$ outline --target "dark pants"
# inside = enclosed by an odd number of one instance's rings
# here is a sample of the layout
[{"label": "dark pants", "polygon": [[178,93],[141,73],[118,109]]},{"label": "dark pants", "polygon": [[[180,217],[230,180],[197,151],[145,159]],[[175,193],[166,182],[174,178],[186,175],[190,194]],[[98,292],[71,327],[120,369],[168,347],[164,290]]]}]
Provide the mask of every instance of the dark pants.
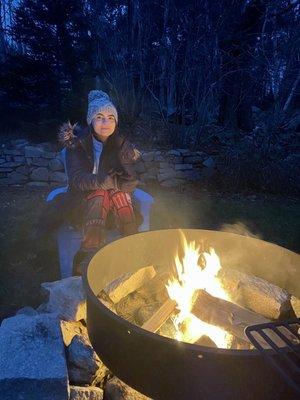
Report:
[{"label": "dark pants", "polygon": [[108,214],[111,212],[114,216],[117,228],[123,236],[128,236],[126,235],[137,233],[137,227],[135,215],[130,194],[112,189],[113,190],[109,190],[100,189],[88,195],[85,200],[85,213],[84,236],[81,248],[85,250],[101,247],[105,242],[105,227]]}]

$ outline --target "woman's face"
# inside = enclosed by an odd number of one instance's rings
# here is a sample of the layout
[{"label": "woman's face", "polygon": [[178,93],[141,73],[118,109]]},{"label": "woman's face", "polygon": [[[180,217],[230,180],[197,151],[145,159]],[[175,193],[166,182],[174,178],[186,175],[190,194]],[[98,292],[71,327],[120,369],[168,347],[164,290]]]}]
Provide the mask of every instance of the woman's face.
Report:
[{"label": "woman's face", "polygon": [[116,127],[116,121],[114,116],[108,112],[106,111],[101,111],[101,113],[99,113],[94,117],[92,121],[92,125],[94,129],[95,134],[98,140],[105,142],[108,137],[113,133]]}]

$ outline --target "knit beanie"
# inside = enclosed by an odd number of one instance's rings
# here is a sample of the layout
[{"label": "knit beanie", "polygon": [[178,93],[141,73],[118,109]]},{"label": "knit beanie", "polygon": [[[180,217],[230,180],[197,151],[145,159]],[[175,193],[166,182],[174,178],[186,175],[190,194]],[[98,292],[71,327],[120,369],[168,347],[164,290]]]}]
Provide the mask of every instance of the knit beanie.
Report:
[{"label": "knit beanie", "polygon": [[117,111],[108,94],[103,91],[99,90],[93,90],[89,92],[88,99],[87,123],[89,125],[90,125],[93,119],[98,113],[102,111],[106,111],[110,113],[115,117],[116,123],[118,122],[118,115]]}]

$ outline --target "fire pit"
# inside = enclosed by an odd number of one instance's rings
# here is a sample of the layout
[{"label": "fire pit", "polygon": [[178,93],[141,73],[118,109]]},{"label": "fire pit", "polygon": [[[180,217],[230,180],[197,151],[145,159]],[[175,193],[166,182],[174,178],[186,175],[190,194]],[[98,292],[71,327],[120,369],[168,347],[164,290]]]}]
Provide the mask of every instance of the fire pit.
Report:
[{"label": "fire pit", "polygon": [[[181,234],[179,230],[174,229],[141,233],[121,239],[110,244],[99,251],[90,262],[84,277],[84,283],[87,294],[87,320],[89,336],[96,352],[109,369],[126,383],[146,395],[158,400],[193,399],[273,399],[296,399],[297,395],[289,387],[281,376],[275,372],[256,350],[239,350],[216,348],[182,342],[152,333],[120,317],[106,307],[97,296],[109,284],[125,274],[139,270],[143,266],[165,265],[173,269],[174,257],[181,246]],[[220,258],[224,270],[231,268],[257,276],[288,290],[296,296],[300,298],[300,259],[299,255],[276,245],[260,240],[229,233],[201,230],[182,230],[188,242],[194,241],[206,248],[213,247]]]}]

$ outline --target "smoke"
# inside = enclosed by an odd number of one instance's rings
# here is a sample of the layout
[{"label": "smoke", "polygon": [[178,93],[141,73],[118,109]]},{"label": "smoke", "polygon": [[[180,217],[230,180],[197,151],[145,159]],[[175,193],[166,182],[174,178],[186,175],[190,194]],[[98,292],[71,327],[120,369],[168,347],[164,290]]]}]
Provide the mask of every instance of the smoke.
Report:
[{"label": "smoke", "polygon": [[222,225],[220,228],[220,231],[238,234],[241,235],[258,239],[262,239],[262,237],[260,234],[251,232],[250,228],[246,226],[246,224],[242,222],[237,222],[233,224],[231,224],[227,223]]}]

